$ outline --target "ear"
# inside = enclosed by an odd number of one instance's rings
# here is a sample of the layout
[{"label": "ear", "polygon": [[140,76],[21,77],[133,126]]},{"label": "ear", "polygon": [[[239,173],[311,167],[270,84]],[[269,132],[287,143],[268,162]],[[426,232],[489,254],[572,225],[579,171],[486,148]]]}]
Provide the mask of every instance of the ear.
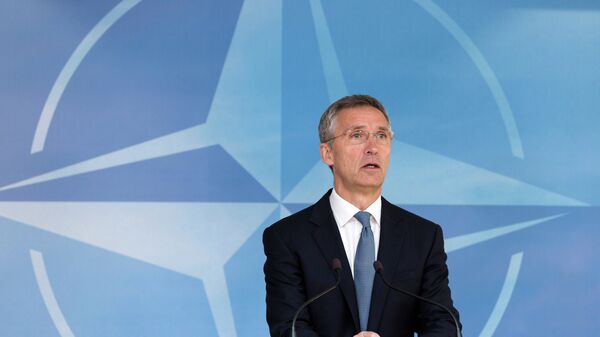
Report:
[{"label": "ear", "polygon": [[330,166],[330,167],[334,165],[333,155],[332,153],[332,149],[329,144],[325,143],[321,143],[320,146],[320,151],[321,159],[326,165]]}]

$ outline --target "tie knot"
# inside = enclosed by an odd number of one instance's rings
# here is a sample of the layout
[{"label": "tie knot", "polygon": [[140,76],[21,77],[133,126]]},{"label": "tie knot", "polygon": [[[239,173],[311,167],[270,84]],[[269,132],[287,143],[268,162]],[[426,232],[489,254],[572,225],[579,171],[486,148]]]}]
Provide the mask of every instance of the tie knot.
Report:
[{"label": "tie knot", "polygon": [[358,211],[354,216],[362,225],[364,227],[370,227],[370,213],[362,211]]}]

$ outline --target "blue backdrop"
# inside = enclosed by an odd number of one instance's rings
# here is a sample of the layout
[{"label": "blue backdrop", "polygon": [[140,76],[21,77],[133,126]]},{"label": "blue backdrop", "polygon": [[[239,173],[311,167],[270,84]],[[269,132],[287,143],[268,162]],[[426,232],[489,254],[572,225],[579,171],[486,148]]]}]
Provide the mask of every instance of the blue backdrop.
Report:
[{"label": "blue backdrop", "polygon": [[266,336],[261,234],[267,225],[316,201],[332,184],[331,173],[319,160],[316,126],[323,109],[333,100],[350,93],[367,93],[380,98],[389,110],[396,136],[384,194],[389,200],[441,224],[445,232],[453,297],[462,317],[465,336],[582,336],[596,333],[600,292],[600,225],[600,156],[600,6],[597,1],[521,0],[500,1],[452,0],[362,1],[346,0],[60,1],[25,0],[0,2],[0,293],[0,336],[198,336],[245,337]]}]

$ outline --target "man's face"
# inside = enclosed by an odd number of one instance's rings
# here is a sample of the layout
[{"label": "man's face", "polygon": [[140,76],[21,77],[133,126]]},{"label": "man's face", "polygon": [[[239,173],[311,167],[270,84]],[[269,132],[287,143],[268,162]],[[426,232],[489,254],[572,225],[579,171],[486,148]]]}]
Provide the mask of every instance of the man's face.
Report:
[{"label": "man's face", "polygon": [[341,194],[346,193],[377,192],[381,193],[381,189],[389,163],[391,147],[391,141],[387,144],[376,141],[376,134],[370,134],[367,141],[361,144],[353,144],[348,135],[349,130],[361,130],[372,133],[379,131],[390,131],[386,120],[382,112],[370,106],[359,106],[338,111],[334,125],[334,136],[341,136],[331,140],[331,146],[324,144],[320,146],[322,161],[333,168],[334,181],[337,192]]}]

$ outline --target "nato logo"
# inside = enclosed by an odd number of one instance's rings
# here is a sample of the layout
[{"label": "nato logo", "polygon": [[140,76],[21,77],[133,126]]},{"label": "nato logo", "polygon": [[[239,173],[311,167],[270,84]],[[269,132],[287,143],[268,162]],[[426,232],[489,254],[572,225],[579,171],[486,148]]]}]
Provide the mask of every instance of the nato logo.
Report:
[{"label": "nato logo", "polygon": [[[527,256],[521,236],[510,245],[493,243],[557,222],[573,207],[587,204],[442,152],[423,140],[428,132],[444,133],[443,126],[466,137],[474,124],[491,138],[463,151],[491,151],[518,161],[528,156],[503,87],[483,53],[460,25],[436,3],[424,0],[390,6],[402,20],[388,20],[381,4],[346,9],[342,16],[332,9],[340,3],[262,1],[258,0],[168,4],[127,0],[111,4],[94,4],[81,11],[81,22],[71,18],[81,35],[74,36],[59,31],[51,40],[62,45],[47,57],[26,62],[47,62],[49,69],[38,74],[48,85],[36,91],[27,111],[2,118],[34,131],[20,133],[12,151],[3,151],[6,178],[0,185],[0,225],[5,235],[1,241],[6,258],[1,267],[9,282],[2,283],[4,327],[9,335],[110,336],[266,336],[261,236],[264,227],[316,201],[332,184],[331,172],[319,161],[316,125],[322,110],[332,101],[349,93],[366,92],[382,99],[389,109],[396,133],[384,195],[389,200],[440,223],[444,229],[455,301],[463,317],[467,335],[494,336],[509,307]],[[467,73],[444,79],[427,72],[433,67],[458,67]],[[41,22],[70,18],[68,13],[37,13]],[[456,59],[442,61],[426,53],[436,50]],[[469,99],[454,96],[457,85],[467,88]],[[466,275],[472,266],[481,266],[480,275]],[[365,25],[350,22],[366,14]],[[470,107],[487,109],[476,116]],[[466,78],[473,83],[456,83],[456,78]],[[432,122],[439,129],[423,128]]]}]

